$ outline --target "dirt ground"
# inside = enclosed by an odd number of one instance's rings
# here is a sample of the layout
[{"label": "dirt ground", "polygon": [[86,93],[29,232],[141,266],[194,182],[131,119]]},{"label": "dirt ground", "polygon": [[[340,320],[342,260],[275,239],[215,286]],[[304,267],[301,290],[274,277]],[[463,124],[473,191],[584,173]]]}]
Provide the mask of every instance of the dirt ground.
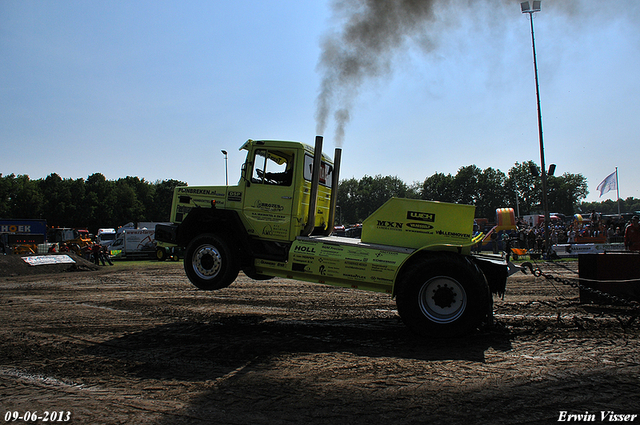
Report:
[{"label": "dirt ground", "polygon": [[[68,265],[42,266],[36,271],[20,263],[8,264],[6,257],[0,260],[0,420],[6,420],[16,411],[25,423],[25,413],[37,411],[42,420],[82,424],[429,424],[543,424],[585,416],[577,422],[608,423],[610,410],[640,424],[640,391],[640,324],[630,319],[626,308],[580,304],[577,289],[558,282],[520,273],[510,278],[505,298],[494,300],[495,326],[464,338],[424,340],[409,333],[397,315],[395,303],[388,295],[283,280],[253,281],[241,274],[230,288],[214,292],[199,291],[187,281],[181,263],[171,262],[125,267],[95,267],[83,263],[70,270]],[[576,278],[577,263],[540,264],[542,269],[557,276]]]}]

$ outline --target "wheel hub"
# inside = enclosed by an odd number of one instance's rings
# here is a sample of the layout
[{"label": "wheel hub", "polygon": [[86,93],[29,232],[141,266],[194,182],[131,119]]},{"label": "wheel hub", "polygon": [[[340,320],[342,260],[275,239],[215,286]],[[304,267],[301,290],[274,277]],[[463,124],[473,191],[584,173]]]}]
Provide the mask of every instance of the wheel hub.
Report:
[{"label": "wheel hub", "polygon": [[424,315],[434,322],[444,324],[451,323],[459,319],[466,310],[467,302],[467,296],[463,286],[454,278],[447,276],[437,276],[430,279],[421,286],[418,300],[420,309]]},{"label": "wheel hub", "polygon": [[455,301],[457,294],[454,289],[449,286],[445,284],[444,286],[438,285],[436,289],[433,290],[433,294],[432,298],[435,305],[441,308],[450,308]]},{"label": "wheel hub", "polygon": [[196,251],[192,262],[196,273],[202,278],[211,278],[216,276],[220,271],[222,263],[222,259],[220,254],[213,246],[203,246]]}]

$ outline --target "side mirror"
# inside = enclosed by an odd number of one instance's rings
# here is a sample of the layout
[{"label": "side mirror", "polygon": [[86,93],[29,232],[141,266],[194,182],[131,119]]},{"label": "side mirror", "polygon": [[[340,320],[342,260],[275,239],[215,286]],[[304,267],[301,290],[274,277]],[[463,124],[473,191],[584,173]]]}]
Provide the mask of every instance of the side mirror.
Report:
[{"label": "side mirror", "polygon": [[250,179],[246,176],[247,169],[250,168],[247,166],[251,164],[247,162],[244,162],[241,168],[241,178],[246,182],[246,186],[249,187],[250,187],[251,183]]}]

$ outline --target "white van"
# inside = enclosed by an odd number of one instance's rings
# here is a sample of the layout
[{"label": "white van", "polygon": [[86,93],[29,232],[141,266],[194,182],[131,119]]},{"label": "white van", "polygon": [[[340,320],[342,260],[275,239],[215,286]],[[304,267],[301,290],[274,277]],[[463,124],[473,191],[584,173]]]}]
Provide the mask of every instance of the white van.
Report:
[{"label": "white van", "polygon": [[116,238],[116,230],[112,228],[102,228],[98,230],[97,237],[97,241],[100,245],[105,246],[109,246]]}]

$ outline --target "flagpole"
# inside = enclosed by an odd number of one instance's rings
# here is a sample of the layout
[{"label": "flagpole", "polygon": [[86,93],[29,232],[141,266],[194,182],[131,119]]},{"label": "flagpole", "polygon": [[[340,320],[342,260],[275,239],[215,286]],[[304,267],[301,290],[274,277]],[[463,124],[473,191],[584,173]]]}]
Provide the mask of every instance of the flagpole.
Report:
[{"label": "flagpole", "polygon": [[618,213],[619,217],[621,215],[620,202],[619,190],[618,173],[618,167],[616,167],[616,181],[617,199],[618,209]]}]

